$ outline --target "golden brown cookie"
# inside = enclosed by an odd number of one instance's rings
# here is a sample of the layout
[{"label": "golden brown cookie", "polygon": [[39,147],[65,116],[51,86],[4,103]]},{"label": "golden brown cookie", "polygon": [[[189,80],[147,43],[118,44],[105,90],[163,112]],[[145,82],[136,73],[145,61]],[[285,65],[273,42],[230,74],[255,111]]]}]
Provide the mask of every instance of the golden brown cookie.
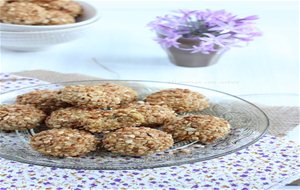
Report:
[{"label": "golden brown cookie", "polygon": [[0,130],[8,131],[19,130],[25,130],[34,128],[40,125],[44,120],[46,116],[42,111],[30,105],[0,105]]},{"label": "golden brown cookie", "polygon": [[105,149],[109,151],[123,155],[136,156],[142,156],[152,154],[163,151],[173,146],[173,141],[172,136],[162,131],[154,129],[143,127],[125,127],[127,128],[122,128],[110,133],[106,134],[102,142]]},{"label": "golden brown cookie", "polygon": [[83,129],[95,133],[100,133],[105,131],[109,131],[125,127],[136,126],[141,125],[144,121],[143,115],[134,109],[118,109],[109,111],[97,110],[86,110],[78,108],[65,108],[67,109],[62,109],[55,111],[46,119],[46,123],[49,128],[72,128]]},{"label": "golden brown cookie", "polygon": [[207,101],[206,97],[199,93],[186,89],[169,89],[153,93],[146,97],[145,101],[151,104],[152,105],[164,105],[169,107],[175,111],[176,113],[180,113],[196,111],[200,111],[208,107],[209,107],[208,101]]},{"label": "golden brown cookie", "polygon": [[33,136],[30,140],[30,144],[32,148],[39,152],[43,154],[48,155],[59,157],[72,157],[81,156],[86,154],[97,149],[98,142],[97,138],[93,135],[87,132],[74,129],[67,129],[61,128],[63,129],[54,129],[43,131]]},{"label": "golden brown cookie", "polygon": [[128,104],[136,100],[137,98],[137,92],[133,89],[129,87],[117,84],[109,83],[104,84],[100,85],[103,90],[104,91],[106,92],[108,96],[113,96],[116,98],[120,99],[121,101],[120,105],[116,106],[119,107],[123,104]]},{"label": "golden brown cookie", "polygon": [[112,108],[117,108],[124,104],[129,103],[133,101],[137,98],[137,93],[132,89],[128,87],[123,86],[114,84],[101,84],[97,85],[86,86],[84,85],[68,86],[61,90],[60,99],[74,106],[84,108],[99,108],[103,109]]},{"label": "golden brown cookie", "polygon": [[76,17],[82,14],[83,10],[83,9],[79,3],[71,1],[63,0],[55,0],[47,2],[45,1],[36,0],[33,2],[40,6],[46,9],[47,10],[56,10],[64,12],[69,14],[73,17]]},{"label": "golden brown cookie", "polygon": [[144,121],[144,117],[141,113],[134,109],[128,108],[126,109],[118,109],[110,111],[103,111],[101,115],[95,115],[83,121],[84,124],[83,129],[84,129],[91,132],[96,133],[111,131],[117,129],[127,127],[131,127],[140,126]]},{"label": "golden brown cookie", "polygon": [[47,15],[47,11],[43,8],[35,4],[26,2],[14,2],[12,3],[7,3],[2,6],[1,7],[0,16],[0,20],[4,23],[18,24],[25,25],[34,25],[42,23],[46,19]]},{"label": "golden brown cookie", "polygon": [[62,101],[58,98],[60,91],[56,90],[37,90],[28,93],[17,96],[16,103],[19,104],[28,105],[26,104],[32,105],[48,114],[49,114],[53,111],[62,108],[69,107],[70,105]]},{"label": "golden brown cookie", "polygon": [[224,119],[208,115],[191,115],[182,118],[178,118],[178,120],[174,122],[169,123],[163,126],[163,131],[172,134],[173,138],[177,141],[191,140],[198,141],[202,143],[207,144],[226,136],[230,131],[230,124]]},{"label": "golden brown cookie", "polygon": [[89,114],[90,115],[97,115],[97,112],[101,112],[103,111],[95,110],[89,110],[77,108],[69,107],[71,108],[60,109],[52,112],[50,116],[48,116],[45,122],[47,126],[47,127],[52,128],[82,128],[83,126],[83,121],[85,121]]},{"label": "golden brown cookie", "polygon": [[126,106],[129,108],[135,109],[144,116],[145,120],[141,125],[146,126],[153,127],[157,127],[173,120],[176,118],[176,115],[174,111],[170,108],[166,106],[154,105],[150,105],[149,103],[141,101],[137,102],[135,102],[128,105]]},{"label": "golden brown cookie", "polygon": [[47,16],[46,21],[44,21],[45,24],[50,25],[55,25],[70,24],[75,23],[75,18],[70,15],[69,14],[62,11],[53,10],[49,10],[48,12],[47,10]]}]

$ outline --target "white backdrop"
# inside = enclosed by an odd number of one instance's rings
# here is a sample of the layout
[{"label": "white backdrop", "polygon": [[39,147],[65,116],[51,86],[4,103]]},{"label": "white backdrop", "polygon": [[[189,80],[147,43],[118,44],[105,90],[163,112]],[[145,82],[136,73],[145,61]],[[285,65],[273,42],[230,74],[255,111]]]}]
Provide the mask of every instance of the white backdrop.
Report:
[{"label": "white backdrop", "polygon": [[[237,94],[280,93],[298,94],[299,80],[299,9],[297,1],[196,1],[154,1],[148,2],[142,1],[89,1],[98,7],[102,17],[90,34],[77,41],[54,47],[45,51],[35,52],[12,52],[1,49],[1,72],[12,72],[36,69],[44,69],[70,73],[74,72],[92,75],[110,79],[121,79],[154,80],[193,84],[216,89],[230,93]],[[259,15],[258,25],[264,33],[263,37],[258,38],[247,47],[232,49],[224,54],[216,65],[204,68],[183,68],[172,65],[168,60],[165,53],[152,39],[155,35],[145,25],[157,16],[179,8],[202,9],[224,9],[242,16]],[[101,65],[94,63],[93,59],[97,60]]]}]

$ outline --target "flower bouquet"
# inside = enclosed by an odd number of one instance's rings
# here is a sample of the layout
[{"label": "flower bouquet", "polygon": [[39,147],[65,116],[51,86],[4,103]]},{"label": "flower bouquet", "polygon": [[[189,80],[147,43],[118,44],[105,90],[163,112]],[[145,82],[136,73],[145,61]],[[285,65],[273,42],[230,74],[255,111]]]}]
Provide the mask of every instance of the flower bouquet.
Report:
[{"label": "flower bouquet", "polygon": [[175,64],[181,66],[198,67],[211,65],[216,63],[222,53],[232,47],[236,47],[240,46],[241,42],[245,42],[246,44],[251,41],[256,37],[261,35],[261,33],[254,25],[254,20],[258,20],[258,16],[251,16],[240,18],[223,10],[214,11],[208,10],[203,11],[179,10],[171,14],[160,17],[158,17],[148,25],[150,28],[156,32],[158,37],[155,39],[167,52],[171,61]]}]

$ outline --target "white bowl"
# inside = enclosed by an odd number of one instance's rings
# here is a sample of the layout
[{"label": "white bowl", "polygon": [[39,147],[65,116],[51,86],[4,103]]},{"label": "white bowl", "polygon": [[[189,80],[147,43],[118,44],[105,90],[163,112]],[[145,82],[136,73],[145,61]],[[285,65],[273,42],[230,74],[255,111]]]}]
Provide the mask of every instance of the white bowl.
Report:
[{"label": "white bowl", "polygon": [[16,51],[36,51],[51,47],[52,46],[72,41],[85,36],[90,32],[90,28],[97,22],[97,20],[91,23],[77,27],[70,28],[66,29],[53,30],[45,31],[23,32],[14,32],[0,31],[0,42],[1,48]]},{"label": "white bowl", "polygon": [[[85,36],[89,31],[91,27],[95,25],[99,18],[97,10],[91,5],[82,1],[78,2],[83,6],[84,10],[84,15],[80,18],[83,21],[72,24],[47,26],[30,26],[18,25],[6,24],[2,24],[0,32],[0,42],[1,48],[17,51],[35,51],[47,48],[55,45],[64,43],[72,41]],[[3,30],[2,27],[4,25],[14,30]]]},{"label": "white bowl", "polygon": [[76,19],[77,23],[58,25],[45,25],[47,26],[39,25],[20,25],[14,24],[0,23],[0,31],[12,31],[16,32],[17,31],[21,32],[32,31],[45,31],[63,29],[69,28],[78,27],[92,23],[99,19],[99,15],[97,10],[91,5],[85,2],[81,1],[75,1],[77,2],[82,6],[84,11],[83,14]]}]

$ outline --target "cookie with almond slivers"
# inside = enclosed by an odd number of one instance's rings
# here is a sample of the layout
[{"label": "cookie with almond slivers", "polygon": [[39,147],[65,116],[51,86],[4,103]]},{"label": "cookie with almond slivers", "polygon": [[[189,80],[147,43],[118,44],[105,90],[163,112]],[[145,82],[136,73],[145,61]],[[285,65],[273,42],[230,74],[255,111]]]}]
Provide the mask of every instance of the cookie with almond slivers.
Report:
[{"label": "cookie with almond slivers", "polygon": [[190,115],[182,118],[178,118],[175,122],[171,122],[163,126],[162,129],[173,136],[174,140],[179,141],[187,141],[189,140],[198,141],[204,144],[209,144],[216,140],[223,138],[230,133],[230,123],[222,118],[208,115]]},{"label": "cookie with almond slivers", "polygon": [[24,130],[31,129],[37,127],[43,123],[46,116],[46,114],[42,111],[31,105],[20,105],[14,104],[16,105],[0,105],[0,130],[9,131],[20,130]]},{"label": "cookie with almond slivers", "polygon": [[177,113],[200,111],[204,109],[209,107],[209,104],[206,97],[198,92],[194,92],[188,89],[182,89],[176,88],[178,89],[168,89],[153,93],[146,97],[145,101],[152,105],[164,105],[169,107],[175,111]]}]

